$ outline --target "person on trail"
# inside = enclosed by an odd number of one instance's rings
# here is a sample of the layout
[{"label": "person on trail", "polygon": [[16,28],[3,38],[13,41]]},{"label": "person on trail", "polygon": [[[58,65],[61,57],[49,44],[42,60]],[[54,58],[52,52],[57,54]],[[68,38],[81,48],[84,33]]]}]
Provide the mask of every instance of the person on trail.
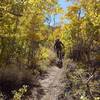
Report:
[{"label": "person on trail", "polygon": [[64,44],[59,40],[61,39],[56,39],[55,41],[54,48],[55,52],[56,51],[57,56],[59,59],[59,60],[63,61],[62,60],[64,56]]}]

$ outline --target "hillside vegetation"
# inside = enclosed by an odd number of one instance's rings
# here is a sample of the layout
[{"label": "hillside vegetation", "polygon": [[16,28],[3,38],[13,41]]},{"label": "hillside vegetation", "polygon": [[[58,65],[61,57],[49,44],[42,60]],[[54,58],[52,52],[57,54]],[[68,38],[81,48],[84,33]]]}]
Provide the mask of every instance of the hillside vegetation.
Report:
[{"label": "hillside vegetation", "polygon": [[[70,59],[63,67],[67,68],[66,69],[66,78],[69,80],[66,82],[65,91],[63,91],[63,97],[59,100],[65,100],[70,94],[73,98],[73,100],[100,100],[100,4],[99,0],[67,0],[64,2],[72,2],[74,3],[65,9],[60,6],[58,0],[0,0],[0,100],[25,100],[25,97],[32,95],[31,91],[34,87],[42,85],[38,82],[38,77],[42,76],[47,72],[48,68],[52,67],[55,62],[56,62],[57,58],[53,48],[54,48],[54,42],[58,37],[62,41],[65,47],[64,52],[65,50],[65,56],[64,60],[65,62]],[[56,21],[56,15],[60,15],[59,24]]]}]

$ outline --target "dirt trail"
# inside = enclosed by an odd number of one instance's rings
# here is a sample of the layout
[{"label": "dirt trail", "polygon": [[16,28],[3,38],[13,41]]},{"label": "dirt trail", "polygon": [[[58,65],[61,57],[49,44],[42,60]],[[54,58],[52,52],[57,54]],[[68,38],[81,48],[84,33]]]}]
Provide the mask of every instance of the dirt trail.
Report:
[{"label": "dirt trail", "polygon": [[46,77],[46,78],[42,80],[40,79],[39,81],[43,89],[46,94],[40,99],[43,100],[58,100],[58,97],[61,92],[63,92],[65,85],[65,83],[63,83],[64,79],[65,74],[64,76],[65,72],[64,74],[65,70],[64,67],[62,68],[61,69],[56,66],[52,66],[52,67],[48,69],[48,77]]},{"label": "dirt trail", "polygon": [[[32,100],[61,100],[63,99],[59,99],[59,95],[62,94],[63,94],[65,88],[66,82],[66,69],[67,63],[65,62],[64,61],[63,66],[62,68],[59,68],[55,65],[51,66],[53,67],[48,68],[47,73],[44,78],[44,76],[42,76],[38,79],[40,80],[38,80],[41,86],[42,87],[36,87],[34,91],[33,92],[37,91],[33,97],[36,97],[33,99],[29,99]],[[65,100],[74,100],[72,99],[71,99],[69,96],[68,99]]]}]

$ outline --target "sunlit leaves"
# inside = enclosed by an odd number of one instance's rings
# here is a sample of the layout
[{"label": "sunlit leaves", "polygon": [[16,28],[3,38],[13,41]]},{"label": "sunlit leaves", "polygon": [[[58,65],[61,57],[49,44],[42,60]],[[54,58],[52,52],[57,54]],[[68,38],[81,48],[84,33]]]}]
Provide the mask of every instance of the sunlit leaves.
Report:
[{"label": "sunlit leaves", "polygon": [[68,7],[68,11],[70,11],[75,12],[79,10],[79,6],[75,5]]}]

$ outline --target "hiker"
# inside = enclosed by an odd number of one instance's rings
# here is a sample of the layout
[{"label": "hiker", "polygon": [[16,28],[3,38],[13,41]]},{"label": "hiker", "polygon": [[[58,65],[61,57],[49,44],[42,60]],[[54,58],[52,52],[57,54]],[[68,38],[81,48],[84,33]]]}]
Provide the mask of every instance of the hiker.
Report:
[{"label": "hiker", "polygon": [[62,60],[64,56],[64,44],[59,40],[61,39],[56,39],[55,41],[54,48],[55,52],[56,51],[57,56],[59,59],[59,60],[63,61]]}]

